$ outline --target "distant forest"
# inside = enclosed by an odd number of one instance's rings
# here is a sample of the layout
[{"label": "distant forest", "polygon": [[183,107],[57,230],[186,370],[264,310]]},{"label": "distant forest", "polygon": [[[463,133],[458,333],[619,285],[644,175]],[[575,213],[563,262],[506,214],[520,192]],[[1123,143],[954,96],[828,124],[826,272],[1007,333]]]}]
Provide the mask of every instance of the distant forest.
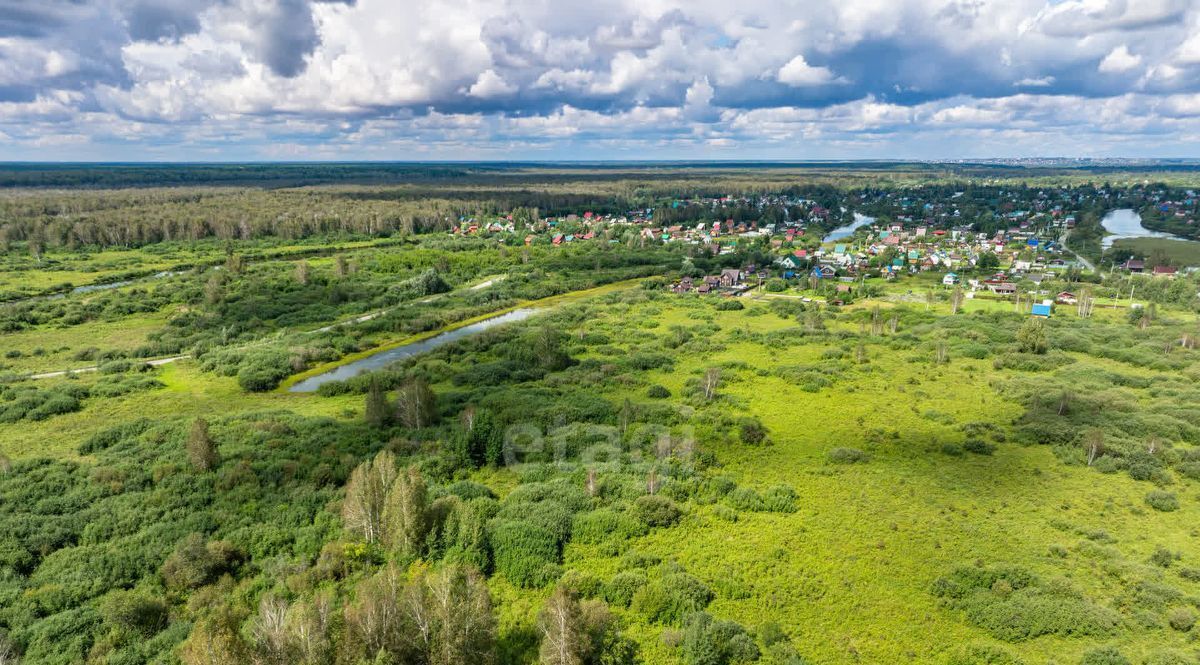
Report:
[{"label": "distant forest", "polygon": [[942,176],[968,178],[1052,177],[1127,173],[1131,171],[1200,172],[1200,165],[1166,162],[1149,166],[1092,165],[1072,166],[1026,166],[1007,164],[968,163],[956,164],[890,161],[866,162],[429,162],[193,163],[0,163],[0,188],[110,188],[215,185],[228,186],[289,187],[325,184],[381,184],[442,182],[452,180],[481,184],[507,182],[532,177],[543,183],[626,179],[658,180],[764,171],[777,175],[788,171],[798,176],[816,176],[824,173],[853,174]]}]

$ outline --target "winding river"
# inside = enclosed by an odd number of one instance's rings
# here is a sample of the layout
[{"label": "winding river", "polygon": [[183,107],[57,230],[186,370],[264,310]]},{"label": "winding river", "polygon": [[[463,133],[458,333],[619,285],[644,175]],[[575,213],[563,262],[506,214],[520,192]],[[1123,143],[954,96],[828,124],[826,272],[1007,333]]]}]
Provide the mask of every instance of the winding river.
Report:
[{"label": "winding river", "polygon": [[853,212],[854,222],[834,229],[823,238],[823,242],[828,242],[840,240],[849,237],[858,229],[866,225],[873,224],[876,218]]},{"label": "winding river", "polygon": [[322,385],[329,382],[349,379],[363,372],[379,369],[402,359],[427,352],[454,341],[500,325],[526,319],[547,309],[529,307],[517,309],[481,320],[471,324],[443,332],[427,338],[407,344],[379,351],[363,358],[341,365],[326,372],[299,381],[288,388],[288,392],[314,392]]},{"label": "winding river", "polygon": [[1109,212],[1102,218],[1101,223],[1107,233],[1102,241],[1102,247],[1105,251],[1110,248],[1115,240],[1133,238],[1165,238],[1179,240],[1190,240],[1169,233],[1154,231],[1144,227],[1140,215],[1132,209],[1117,209]]}]

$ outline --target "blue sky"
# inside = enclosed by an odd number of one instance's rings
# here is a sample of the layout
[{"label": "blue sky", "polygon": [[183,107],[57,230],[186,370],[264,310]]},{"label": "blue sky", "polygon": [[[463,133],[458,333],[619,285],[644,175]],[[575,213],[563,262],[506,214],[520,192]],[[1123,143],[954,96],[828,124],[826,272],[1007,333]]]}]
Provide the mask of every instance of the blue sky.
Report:
[{"label": "blue sky", "polygon": [[397,0],[0,0],[0,160],[812,159],[1021,157],[1025,156],[1200,157],[1200,0]]}]

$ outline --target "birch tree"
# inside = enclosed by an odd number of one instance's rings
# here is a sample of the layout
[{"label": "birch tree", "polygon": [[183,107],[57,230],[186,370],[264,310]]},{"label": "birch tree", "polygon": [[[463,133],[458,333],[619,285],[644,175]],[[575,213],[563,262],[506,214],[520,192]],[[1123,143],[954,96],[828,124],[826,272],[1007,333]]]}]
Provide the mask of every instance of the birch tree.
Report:
[{"label": "birch tree", "polygon": [[397,476],[394,454],[383,450],[375,458],[359,465],[352,473],[346,487],[346,496],[343,502],[342,512],[343,522],[345,527],[369,543],[379,542],[383,537],[385,525],[383,517],[386,500],[390,489]]}]

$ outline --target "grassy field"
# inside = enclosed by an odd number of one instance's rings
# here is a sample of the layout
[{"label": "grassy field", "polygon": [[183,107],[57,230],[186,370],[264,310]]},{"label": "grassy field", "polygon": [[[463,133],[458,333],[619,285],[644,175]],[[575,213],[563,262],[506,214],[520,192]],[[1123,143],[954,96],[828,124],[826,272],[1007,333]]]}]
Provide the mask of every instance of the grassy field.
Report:
[{"label": "grassy field", "polygon": [[1119,239],[1113,242],[1114,249],[1129,249],[1135,256],[1150,257],[1159,252],[1163,253],[1171,265],[1181,268],[1185,267],[1200,266],[1200,243],[1193,241],[1175,240],[1167,238],[1139,238],[1135,239]]},{"label": "grassy field", "polygon": [[[1021,411],[994,392],[990,360],[953,359],[948,366],[934,366],[909,354],[872,348],[868,367],[816,394],[776,377],[757,376],[754,368],[818,361],[828,346],[816,343],[781,352],[755,344],[730,344],[710,357],[682,359],[673,371],[648,377],[679,395],[687,378],[714,364],[747,365],[728,383],[728,395],[765,423],[771,432],[770,446],[718,445],[715,453],[739,483],[760,488],[786,482],[800,492],[800,511],[790,515],[742,513],[733,525],[698,506],[678,528],[660,531],[631,544],[631,548],[678,560],[720,592],[712,610],[749,626],[777,620],[802,646],[799,650],[818,663],[945,662],[964,642],[999,643],[984,630],[968,625],[959,613],[942,607],[929,591],[935,580],[955,566],[981,561],[991,565],[1021,565],[1042,575],[1067,577],[1088,595],[1104,598],[1124,594],[1123,576],[1159,574],[1144,563],[1156,547],[1196,552],[1195,520],[1200,517],[1196,482],[1184,481],[1185,508],[1172,514],[1148,511],[1141,499],[1146,484],[1060,463],[1048,448],[1002,444],[994,455],[947,456],[941,444],[962,442],[962,423],[984,420],[1004,429]],[[1028,662],[1076,662],[1084,651],[1110,641],[1045,636],[1013,648]],[[1134,630],[1116,640],[1135,662],[1164,647],[1188,648],[1192,641],[1178,634]],[[711,321],[723,329],[778,330],[788,324],[773,316],[750,316],[747,312],[716,312]],[[599,548],[571,548],[566,563],[603,575],[615,572],[614,560]],[[830,465],[826,454],[837,446],[869,451],[872,461],[861,465]],[[651,662],[673,662],[653,629],[641,634]],[[666,307],[652,318],[663,327],[687,323],[690,310]],[[1082,534],[1104,529],[1116,545],[1099,554]],[[609,319],[600,326],[617,331],[619,322]],[[1070,554],[1053,555],[1051,546],[1064,548]]]},{"label": "grassy field", "polygon": [[[213,417],[230,411],[231,407],[237,412],[281,409],[305,415],[340,417],[353,417],[361,413],[361,401],[339,398],[316,401],[284,393],[246,393],[239,388],[235,379],[200,372],[194,361],[185,360],[162,366],[153,375],[165,384],[163,388],[106,399],[89,400],[82,410],[37,422],[22,422],[12,425],[0,425],[0,452],[14,460],[28,457],[77,458],[77,445],[89,436],[118,423],[149,416],[165,416],[183,423],[198,417]],[[43,380],[37,385],[49,388],[66,383],[78,382],[86,385],[98,379],[94,373],[88,373],[69,378]]]}]

